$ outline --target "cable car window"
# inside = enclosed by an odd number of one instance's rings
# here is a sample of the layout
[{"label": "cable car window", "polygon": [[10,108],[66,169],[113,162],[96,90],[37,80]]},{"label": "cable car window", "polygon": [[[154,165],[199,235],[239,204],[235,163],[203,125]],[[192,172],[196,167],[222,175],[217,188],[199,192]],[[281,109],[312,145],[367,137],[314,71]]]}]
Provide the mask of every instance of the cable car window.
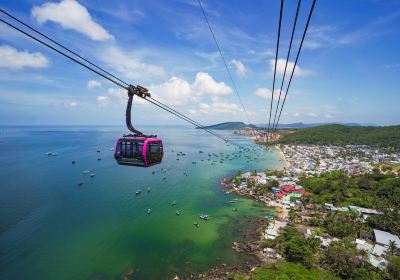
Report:
[{"label": "cable car window", "polygon": [[163,153],[162,149],[162,145],[161,142],[151,142],[148,144],[147,153],[147,161],[151,164],[157,163],[161,162],[162,158],[162,153]]}]

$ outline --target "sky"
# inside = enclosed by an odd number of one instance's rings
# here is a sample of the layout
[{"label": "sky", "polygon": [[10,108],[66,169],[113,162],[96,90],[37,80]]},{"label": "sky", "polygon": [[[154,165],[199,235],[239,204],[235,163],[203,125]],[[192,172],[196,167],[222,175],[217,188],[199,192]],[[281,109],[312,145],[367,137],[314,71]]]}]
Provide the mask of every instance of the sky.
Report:
[{"label": "sky", "polygon": [[[154,97],[203,124],[211,124],[228,121],[248,121],[199,7],[197,0],[78,0],[47,1],[35,0],[2,0],[0,7],[109,71],[130,84],[146,87]],[[317,0],[314,12],[283,111],[281,123],[303,122],[308,123],[332,122],[386,125],[400,124],[400,0]],[[127,93],[115,85],[11,29],[0,21],[0,125],[124,125]],[[280,2],[276,0],[201,0],[208,19],[218,41],[251,123],[268,123],[271,98]],[[145,101],[135,99],[132,116],[134,125],[185,124],[183,121]],[[297,1],[284,1],[281,35],[274,100],[278,97]],[[297,29],[287,69],[292,69],[312,0],[302,0]],[[0,18],[10,20],[3,13]]]}]

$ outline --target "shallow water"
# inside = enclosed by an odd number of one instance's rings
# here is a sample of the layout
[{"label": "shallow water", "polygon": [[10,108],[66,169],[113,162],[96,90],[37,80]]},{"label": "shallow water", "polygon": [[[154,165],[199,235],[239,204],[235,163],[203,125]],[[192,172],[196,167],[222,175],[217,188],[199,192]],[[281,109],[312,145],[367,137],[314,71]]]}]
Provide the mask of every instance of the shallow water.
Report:
[{"label": "shallow water", "polygon": [[[271,211],[245,198],[238,198],[237,203],[229,203],[236,196],[223,194],[218,180],[239,170],[275,168],[283,165],[276,151],[268,152],[253,144],[248,139],[223,132],[243,145],[252,149],[251,153],[241,152],[233,145],[227,145],[222,141],[200,130],[183,127],[147,127],[145,132],[157,132],[164,142],[165,152],[162,164],[145,169],[117,165],[110,150],[114,144],[115,137],[125,131],[117,127],[1,127],[0,135],[0,279],[120,279],[122,274],[133,267],[135,279],[171,279],[173,275],[205,270],[220,263],[233,263],[239,261],[242,256],[231,249],[232,242],[242,237],[233,229],[238,220],[247,215],[262,216]],[[203,213],[211,215],[210,221],[202,221],[197,217]],[[88,169],[96,175],[92,178],[82,173]],[[58,156],[47,156],[45,152],[57,152]],[[176,156],[177,152],[185,152],[186,156]],[[135,191],[141,189],[143,194],[136,196]],[[210,162],[208,153],[215,153],[219,157],[211,156]],[[147,214],[147,208],[152,208],[152,214]],[[199,227],[192,226],[195,221],[199,222]],[[173,200],[177,202],[175,206],[170,205]],[[240,209],[236,212],[231,209],[235,207]],[[152,187],[148,194],[146,188]]]}]

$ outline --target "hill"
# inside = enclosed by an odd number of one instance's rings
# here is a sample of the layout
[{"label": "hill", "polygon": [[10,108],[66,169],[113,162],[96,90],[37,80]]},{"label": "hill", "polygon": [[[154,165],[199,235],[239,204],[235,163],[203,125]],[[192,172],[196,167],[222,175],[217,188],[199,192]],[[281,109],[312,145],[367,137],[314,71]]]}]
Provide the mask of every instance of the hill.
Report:
[{"label": "hill", "polygon": [[251,124],[246,124],[242,122],[226,122],[222,123],[208,126],[204,126],[208,129],[223,130],[232,130],[250,128],[257,128],[255,125]]},{"label": "hill", "polygon": [[400,151],[400,125],[394,126],[376,127],[378,126],[349,126],[334,124],[331,125],[325,125],[314,127],[298,129],[293,133],[282,137],[279,141],[279,143],[286,144],[309,144],[332,145],[337,145],[358,144],[378,147],[393,148]]},{"label": "hill", "polygon": [[[298,123],[278,124],[278,128],[303,128],[319,126],[324,125],[334,124],[338,124],[348,126],[364,126],[362,125],[374,126],[373,124],[369,124],[351,123],[310,123],[296,122]],[[263,128],[268,127],[268,124],[257,124],[257,127]]]}]

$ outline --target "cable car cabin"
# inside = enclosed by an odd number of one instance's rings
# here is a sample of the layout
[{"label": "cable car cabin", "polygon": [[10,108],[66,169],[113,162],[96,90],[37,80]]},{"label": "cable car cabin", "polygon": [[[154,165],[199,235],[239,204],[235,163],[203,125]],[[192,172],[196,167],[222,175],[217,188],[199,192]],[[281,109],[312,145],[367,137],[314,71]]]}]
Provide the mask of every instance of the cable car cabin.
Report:
[{"label": "cable car cabin", "polygon": [[153,137],[135,136],[126,136],[117,140],[114,152],[114,156],[117,161],[119,165],[126,165],[142,167],[147,167],[161,163],[163,156],[163,147],[161,139]]}]

